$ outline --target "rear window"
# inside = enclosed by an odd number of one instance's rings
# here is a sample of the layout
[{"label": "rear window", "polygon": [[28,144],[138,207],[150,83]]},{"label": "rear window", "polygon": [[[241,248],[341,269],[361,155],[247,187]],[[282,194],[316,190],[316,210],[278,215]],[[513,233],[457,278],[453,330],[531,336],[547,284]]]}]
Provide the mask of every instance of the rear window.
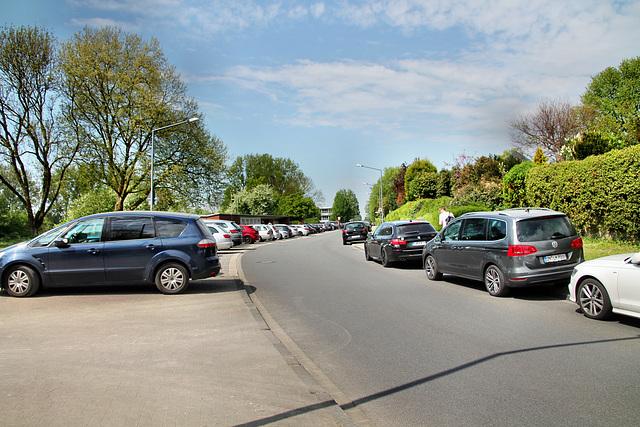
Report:
[{"label": "rear window", "polygon": [[345,229],[356,229],[363,228],[365,227],[364,223],[350,223],[345,225]]},{"label": "rear window", "polygon": [[566,216],[550,216],[548,217],[542,217],[518,221],[516,224],[517,236],[519,242],[531,242],[558,239],[573,236],[577,234],[575,229],[569,220]]},{"label": "rear window", "polygon": [[431,224],[427,223],[409,223],[411,224],[400,225],[397,227],[398,231],[398,235],[418,234],[422,234],[435,233],[436,231]]},{"label": "rear window", "polygon": [[184,230],[187,226],[187,221],[169,218],[155,218],[156,225],[158,232],[158,236],[161,238],[174,238],[179,236]]}]

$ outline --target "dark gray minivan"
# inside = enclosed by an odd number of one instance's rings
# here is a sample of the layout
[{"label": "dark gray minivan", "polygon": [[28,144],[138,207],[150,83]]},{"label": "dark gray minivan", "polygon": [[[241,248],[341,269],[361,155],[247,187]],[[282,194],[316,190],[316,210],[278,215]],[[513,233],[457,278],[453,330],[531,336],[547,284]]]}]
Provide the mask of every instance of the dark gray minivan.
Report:
[{"label": "dark gray minivan", "polygon": [[199,216],[179,213],[130,211],[98,214],[80,218],[55,228],[31,240],[0,251],[0,286],[14,297],[28,297],[36,293],[39,288],[114,284],[154,283],[161,292],[167,294],[177,294],[186,290],[190,279],[212,277],[218,274],[221,268],[214,238]]},{"label": "dark gray minivan", "polygon": [[429,280],[440,280],[443,274],[447,274],[484,281],[487,291],[494,296],[505,296],[511,287],[521,287],[549,283],[568,284],[574,267],[584,261],[582,240],[568,218],[564,213],[542,208],[519,208],[492,212],[479,212],[464,214],[452,222],[427,244],[422,254],[423,264]]}]

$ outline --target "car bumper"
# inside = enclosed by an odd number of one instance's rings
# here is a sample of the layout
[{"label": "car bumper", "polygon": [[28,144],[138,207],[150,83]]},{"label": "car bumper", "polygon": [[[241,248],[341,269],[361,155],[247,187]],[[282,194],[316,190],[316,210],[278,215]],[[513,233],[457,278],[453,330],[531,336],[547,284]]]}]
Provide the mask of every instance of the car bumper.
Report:
[{"label": "car bumper", "polygon": [[345,236],[343,234],[343,240],[347,242],[360,241],[364,241],[368,238],[367,237],[366,235],[362,236],[364,235]]},{"label": "car bumper", "polygon": [[191,279],[195,280],[200,279],[217,276],[221,270],[221,266],[218,255],[212,258],[208,258],[209,264],[205,268],[200,271],[192,272],[192,276]]},{"label": "car bumper", "polygon": [[562,283],[569,284],[573,270],[573,266],[565,268],[567,269],[541,273],[535,272],[523,275],[521,274],[505,274],[509,287],[523,287],[547,284]]}]

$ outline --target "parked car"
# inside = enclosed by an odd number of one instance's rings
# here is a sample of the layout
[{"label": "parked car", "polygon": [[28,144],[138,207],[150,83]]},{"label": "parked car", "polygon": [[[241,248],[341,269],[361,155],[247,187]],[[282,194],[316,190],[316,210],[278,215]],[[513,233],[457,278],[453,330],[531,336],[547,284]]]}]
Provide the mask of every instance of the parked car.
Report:
[{"label": "parked car", "polygon": [[248,225],[240,225],[243,235],[243,242],[247,244],[252,244],[256,242],[260,241],[260,236],[257,230]]},{"label": "parked car", "polygon": [[292,231],[287,225],[281,224],[274,224],[275,228],[281,233],[283,239],[287,239],[293,237],[294,237],[294,235]]},{"label": "parked car", "polygon": [[352,222],[345,223],[342,232],[342,239],[343,245],[350,244],[355,241],[364,241],[367,239],[368,231],[366,226],[364,222],[360,221],[354,221]]},{"label": "parked car", "polygon": [[274,240],[281,240],[284,238],[282,234],[273,224],[267,224],[267,227],[271,229],[273,233],[273,236]]},{"label": "parked car", "polygon": [[395,262],[399,261],[416,260],[421,260],[423,250],[427,242],[434,238],[437,234],[435,228],[427,221],[423,220],[398,221],[384,222],[377,228],[373,234],[369,234],[364,245],[365,258],[368,260],[380,260],[384,267],[389,267]]},{"label": "parked car", "polygon": [[443,273],[483,281],[488,292],[494,296],[505,296],[511,287],[521,287],[549,283],[568,283],[574,267],[584,261],[582,240],[565,214],[547,209],[537,208],[521,208],[492,212],[481,212],[465,214],[454,220],[432,240],[428,242],[422,255],[424,267],[429,280],[439,280]]},{"label": "parked car", "polygon": [[577,303],[585,316],[594,319],[607,319],[613,312],[633,317],[640,318],[640,253],[635,253],[609,256],[584,262],[574,268],[569,286],[569,297],[570,301]]},{"label": "parked car", "polygon": [[206,219],[203,221],[207,224],[211,223],[215,225],[220,227],[224,231],[230,233],[234,244],[234,246],[239,246],[244,242],[242,228],[232,221],[224,220],[210,219]]},{"label": "parked car", "polygon": [[233,247],[233,241],[230,234],[221,230],[214,225],[210,223],[206,225],[212,234],[217,244],[218,250],[227,250]]},{"label": "parked car", "polygon": [[301,232],[303,236],[306,236],[310,234],[311,233],[311,229],[308,225],[304,224],[300,224],[299,223],[298,228]]},{"label": "parked car", "polygon": [[299,226],[297,225],[290,224],[288,226],[294,236],[301,236],[302,234],[303,233],[299,230]]},{"label": "parked car", "polygon": [[161,292],[167,294],[176,294],[186,290],[190,279],[198,279],[217,275],[221,269],[215,240],[209,230],[197,215],[160,212],[111,212],[84,217],[57,227],[29,241],[15,245],[0,252],[0,285],[13,297],[26,297],[34,295],[41,288],[94,285],[154,283]]},{"label": "parked car", "polygon": [[267,225],[261,224],[251,226],[256,230],[257,230],[261,241],[269,241],[274,240],[274,234],[272,229]]}]

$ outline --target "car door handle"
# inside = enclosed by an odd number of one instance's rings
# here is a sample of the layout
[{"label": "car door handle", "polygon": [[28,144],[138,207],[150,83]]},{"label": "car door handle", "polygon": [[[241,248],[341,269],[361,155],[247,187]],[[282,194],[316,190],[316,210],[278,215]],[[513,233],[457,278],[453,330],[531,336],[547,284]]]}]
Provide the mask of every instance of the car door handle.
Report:
[{"label": "car door handle", "polygon": [[146,246],[146,248],[152,251],[156,250],[155,249],[155,245],[151,244],[150,244]]},{"label": "car door handle", "polygon": [[92,255],[95,255],[99,253],[99,250],[94,248],[90,248],[92,249],[88,249],[87,252],[88,253]]}]

